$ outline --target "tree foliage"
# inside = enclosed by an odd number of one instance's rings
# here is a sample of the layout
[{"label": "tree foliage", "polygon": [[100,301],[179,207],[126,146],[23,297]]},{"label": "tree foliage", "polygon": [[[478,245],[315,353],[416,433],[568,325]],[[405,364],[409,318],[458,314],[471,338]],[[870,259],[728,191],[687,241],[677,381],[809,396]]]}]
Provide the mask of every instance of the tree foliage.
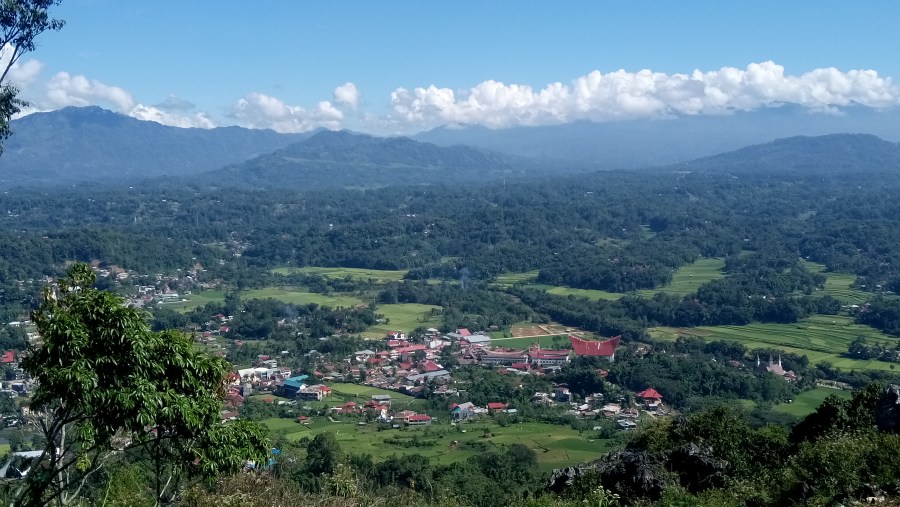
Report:
[{"label": "tree foliage", "polygon": [[70,503],[88,478],[114,453],[126,452],[141,458],[155,474],[157,501],[170,501],[177,496],[182,481],[237,471],[248,460],[263,461],[267,448],[264,431],[249,422],[221,425],[220,413],[228,364],[222,359],[196,352],[190,339],[176,331],[151,332],[142,312],[124,305],[118,296],[92,288],[94,274],[86,264],[75,264],[56,287],[46,289],[43,303],[31,316],[43,339],[43,345],[32,349],[21,365],[39,383],[31,403],[46,442],[41,473],[31,475],[17,494],[23,504],[42,505],[52,501]]},{"label": "tree foliage", "polygon": [[[17,98],[18,89],[6,79],[12,68],[23,54],[34,51],[36,38],[42,33],[48,30],[59,30],[64,26],[64,21],[50,17],[49,9],[59,4],[62,0],[4,0],[0,5],[0,54],[2,54],[3,65],[0,69],[0,116],[0,143],[11,135],[9,123],[12,116],[20,111],[27,103]],[[0,144],[0,153],[2,153],[2,144]]]}]

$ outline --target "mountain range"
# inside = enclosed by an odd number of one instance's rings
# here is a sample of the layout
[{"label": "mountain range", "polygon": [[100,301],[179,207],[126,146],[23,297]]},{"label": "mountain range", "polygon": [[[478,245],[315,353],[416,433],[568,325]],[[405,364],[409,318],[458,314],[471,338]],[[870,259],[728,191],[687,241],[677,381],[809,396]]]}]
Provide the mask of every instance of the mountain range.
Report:
[{"label": "mountain range", "polygon": [[706,171],[726,170],[730,172],[753,172],[763,170],[782,172],[828,173],[834,172],[853,173],[876,173],[885,171],[900,172],[900,144],[890,142],[869,134],[831,134],[822,136],[797,136],[775,140],[771,142],[749,146],[733,151],[670,166],[669,168],[677,170]]},{"label": "mountain range", "polygon": [[467,146],[442,147],[401,137],[382,138],[345,131],[321,131],[304,140],[269,154],[259,156],[245,162],[188,178],[193,184],[256,188],[292,188],[301,189],[347,187],[369,188],[396,185],[411,185],[441,183],[470,183],[505,179],[518,179],[570,172],[563,167],[540,164],[527,159]]},{"label": "mountain range", "polygon": [[249,159],[257,155],[276,150],[315,134],[282,134],[269,130],[254,130],[237,127],[226,127],[210,129],[168,127],[154,122],[139,120],[100,108],[92,107],[70,107],[50,112],[33,114],[11,122],[13,135],[4,142],[4,150],[0,160],[0,186],[63,184],[82,182],[127,182],[166,175],[182,175],[202,172]]},{"label": "mountain range", "polygon": [[444,146],[463,144],[531,158],[552,160],[589,165],[597,169],[629,169],[674,164],[793,136],[817,136],[839,133],[868,133],[893,141],[900,141],[900,107],[882,111],[864,107],[849,107],[835,113],[814,112],[799,106],[784,105],[760,110],[720,115],[679,116],[674,118],[629,120],[600,123],[582,121],[559,125],[493,129],[469,125],[448,125],[415,135],[414,139]]},{"label": "mountain range", "polygon": [[92,106],[34,114],[12,122],[13,136],[6,141],[0,161],[0,187],[93,184],[117,185],[151,181],[156,185],[180,184],[195,187],[273,188],[306,189],[352,187],[360,188],[441,183],[456,184],[505,180],[511,181],[609,169],[660,167],[668,169],[742,171],[765,169],[800,171],[866,170],[875,172],[900,169],[900,146],[870,134],[835,134],[774,139],[773,135],[807,122],[807,130],[827,131],[842,126],[857,126],[859,132],[875,131],[892,140],[900,136],[900,111],[879,112],[861,109],[843,116],[812,114],[786,107],[760,113],[672,120],[621,122],[599,124],[583,122],[556,126],[491,130],[480,127],[446,127],[419,134],[414,139],[403,137],[378,137],[344,131],[319,130],[301,134],[281,134],[271,131],[229,127],[210,129],[184,129],[138,120]]}]

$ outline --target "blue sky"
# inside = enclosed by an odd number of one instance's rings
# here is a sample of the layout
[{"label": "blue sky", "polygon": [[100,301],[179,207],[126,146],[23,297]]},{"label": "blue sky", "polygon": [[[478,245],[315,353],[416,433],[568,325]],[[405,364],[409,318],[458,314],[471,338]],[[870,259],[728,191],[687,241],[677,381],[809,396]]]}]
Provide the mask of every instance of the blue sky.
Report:
[{"label": "blue sky", "polygon": [[819,112],[856,102],[873,107],[894,107],[900,94],[890,77],[900,77],[900,62],[893,53],[899,45],[900,2],[773,1],[471,2],[387,1],[343,2],[195,0],[187,1],[66,0],[53,12],[68,23],[62,31],[41,36],[38,50],[19,61],[22,93],[39,111],[69,105],[98,104],[136,117],[185,126],[241,125],[297,131],[321,126],[383,132],[410,132],[449,122],[480,123],[491,127],[681,114],[713,114],[795,101]]}]

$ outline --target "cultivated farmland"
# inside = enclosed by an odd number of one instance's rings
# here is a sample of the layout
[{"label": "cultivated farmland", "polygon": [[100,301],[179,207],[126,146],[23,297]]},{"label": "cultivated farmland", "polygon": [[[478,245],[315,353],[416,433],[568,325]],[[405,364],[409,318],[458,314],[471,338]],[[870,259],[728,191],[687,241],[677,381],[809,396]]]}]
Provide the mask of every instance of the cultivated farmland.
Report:
[{"label": "cultivated farmland", "polygon": [[[446,464],[464,460],[488,449],[519,443],[527,446],[536,452],[541,469],[545,471],[596,459],[610,448],[612,441],[595,438],[596,432],[586,431],[582,434],[568,427],[543,423],[512,423],[504,427],[489,418],[468,424],[453,426],[441,423],[426,427],[378,430],[377,424],[359,425],[355,419],[332,420],[324,416],[316,416],[308,426],[288,420],[288,425],[277,419],[271,419],[264,421],[269,427],[292,440],[308,437],[324,432],[334,433],[343,451],[353,454],[371,454],[377,462],[393,455],[421,454],[434,462]],[[427,441],[427,445],[411,446],[399,445],[395,443],[414,440]]]},{"label": "cultivated farmland", "polygon": [[774,348],[806,355],[813,364],[822,361],[827,361],[838,367],[848,369],[872,369],[889,370],[892,363],[873,360],[857,360],[844,357],[850,343],[858,336],[862,336],[870,343],[885,343],[896,345],[898,339],[884,334],[873,328],[854,323],[852,318],[845,316],[833,316],[817,315],[793,324],[770,324],[756,323],[743,326],[707,326],[692,328],[657,327],[649,330],[655,338],[674,340],[678,335],[697,336],[709,340],[726,340],[737,341],[751,348]]},{"label": "cultivated farmland", "polygon": [[330,267],[305,267],[301,268],[287,267],[280,267],[272,270],[275,273],[282,274],[299,273],[314,274],[334,278],[342,279],[346,277],[357,280],[374,280],[379,282],[398,281],[402,280],[407,271],[403,270],[383,270],[352,268]]}]

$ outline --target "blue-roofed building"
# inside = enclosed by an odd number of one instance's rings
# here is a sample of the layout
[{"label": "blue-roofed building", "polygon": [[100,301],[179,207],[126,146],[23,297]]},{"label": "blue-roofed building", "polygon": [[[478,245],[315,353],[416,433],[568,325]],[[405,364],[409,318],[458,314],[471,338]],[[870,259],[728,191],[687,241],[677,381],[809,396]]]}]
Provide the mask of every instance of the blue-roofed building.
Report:
[{"label": "blue-roofed building", "polygon": [[283,396],[289,398],[296,398],[298,393],[306,386],[306,380],[309,375],[298,375],[284,380],[282,391]]}]

